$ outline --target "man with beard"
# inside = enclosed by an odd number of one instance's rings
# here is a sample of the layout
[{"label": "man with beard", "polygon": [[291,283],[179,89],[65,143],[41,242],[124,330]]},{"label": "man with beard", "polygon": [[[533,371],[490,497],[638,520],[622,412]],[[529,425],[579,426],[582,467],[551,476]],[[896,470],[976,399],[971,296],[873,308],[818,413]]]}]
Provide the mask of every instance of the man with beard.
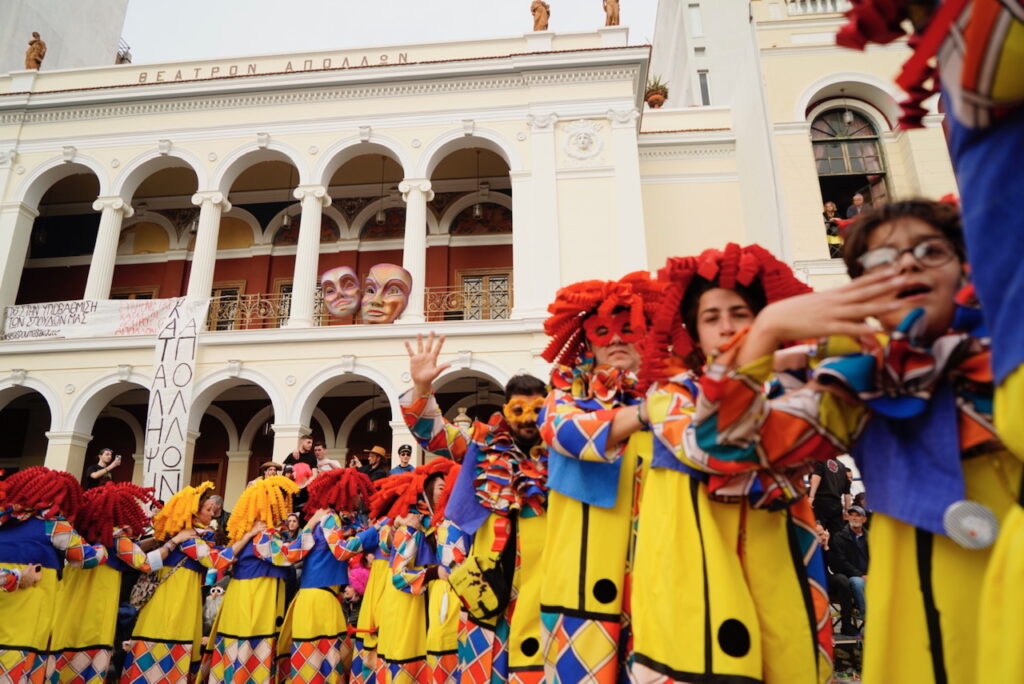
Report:
[{"label": "man with beard", "polygon": [[[506,384],[504,408],[486,423],[478,421],[465,430],[444,419],[432,393],[432,383],[450,364],[437,364],[444,339],[431,333],[426,339],[419,335],[415,347],[406,342],[414,388],[400,398],[406,423],[424,449],[463,464],[446,509],[448,532],[438,537],[445,541],[441,559],[451,565],[450,582],[469,608],[461,617],[459,644],[459,666],[463,682],[538,681],[544,676],[540,646],[540,560],[545,540],[547,489],[547,450],[540,438],[537,418],[547,393],[546,383],[531,375],[516,375]],[[512,602],[512,586],[519,590]]]}]

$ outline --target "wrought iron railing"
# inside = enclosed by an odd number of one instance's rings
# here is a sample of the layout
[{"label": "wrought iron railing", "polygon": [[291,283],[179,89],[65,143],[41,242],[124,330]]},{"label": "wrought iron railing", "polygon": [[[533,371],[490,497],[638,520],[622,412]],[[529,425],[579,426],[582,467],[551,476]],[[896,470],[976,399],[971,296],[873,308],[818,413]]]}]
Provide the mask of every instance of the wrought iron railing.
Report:
[{"label": "wrought iron railing", "polygon": [[[264,329],[284,327],[290,317],[291,293],[271,294],[257,294],[218,297],[211,299],[207,320],[207,330],[214,331]],[[315,291],[313,317],[315,326],[329,326],[350,324],[355,321],[331,316],[324,305],[322,294],[319,287]]]},{"label": "wrought iron railing", "polygon": [[839,13],[845,12],[850,9],[851,5],[850,0],[787,0],[787,10],[789,15],[809,15]]},{"label": "wrought iron railing", "polygon": [[428,321],[485,320],[502,320],[510,318],[512,303],[511,293],[506,282],[496,283],[492,282],[488,288],[466,287],[438,287],[426,288],[425,299],[425,316]]}]

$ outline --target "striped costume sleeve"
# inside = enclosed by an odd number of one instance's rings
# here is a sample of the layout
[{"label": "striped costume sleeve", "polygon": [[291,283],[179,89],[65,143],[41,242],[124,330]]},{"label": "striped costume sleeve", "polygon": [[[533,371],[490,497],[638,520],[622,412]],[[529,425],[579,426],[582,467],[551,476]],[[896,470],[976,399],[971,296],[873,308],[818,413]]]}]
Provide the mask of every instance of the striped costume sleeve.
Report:
[{"label": "striped costume sleeve", "polygon": [[472,439],[474,433],[462,429],[446,420],[441,413],[433,395],[415,397],[415,389],[410,389],[399,398],[404,420],[415,438],[422,448],[429,452],[461,463]]},{"label": "striped costume sleeve", "polygon": [[117,559],[129,566],[142,572],[150,572],[158,570],[163,566],[159,549],[147,554],[128,535],[115,533],[114,544]]},{"label": "striped costume sleeve", "polygon": [[72,566],[87,569],[93,568],[106,562],[108,555],[107,549],[101,545],[90,545],[73,527],[70,522],[62,518],[46,520],[46,532],[55,548],[64,552],[67,563]]},{"label": "striped costume sleeve", "polygon": [[619,459],[625,447],[625,440],[611,453],[607,453],[606,447],[612,421],[619,408],[603,408],[596,410],[587,410],[578,406],[570,393],[555,388],[547,397],[543,410],[543,421],[540,428],[541,436],[551,449],[566,457],[587,461],[611,462]]},{"label": "striped costume sleeve", "polygon": [[296,564],[304,558],[313,547],[314,541],[312,532],[303,528],[294,540],[288,541],[282,538],[278,531],[270,529],[265,530],[257,535],[253,541],[253,549],[257,557],[274,565],[281,566],[288,566]]},{"label": "striped costume sleeve", "polygon": [[[230,564],[233,558],[229,547],[221,547],[212,543],[213,533],[208,530],[209,534],[203,533],[206,538],[198,537],[187,540],[177,547],[187,556],[205,567],[212,569],[222,569]],[[222,561],[221,557],[225,551],[229,552]]]},{"label": "striped costume sleeve", "polygon": [[397,528],[394,533],[394,544],[395,552],[391,562],[392,582],[395,587],[401,591],[416,595],[420,595],[425,592],[428,582],[436,577],[436,568],[421,567],[417,569],[409,568],[415,563],[419,543],[423,543],[423,532],[403,525]]},{"label": "striped costume sleeve", "polygon": [[19,570],[14,569],[0,569],[0,592],[12,592],[18,590],[21,575]]},{"label": "striped costume sleeve", "polygon": [[346,549],[353,555],[364,553],[372,553],[376,551],[380,545],[381,539],[381,529],[387,525],[390,520],[389,518],[384,518],[354,535],[345,542]]},{"label": "striped costume sleeve", "polygon": [[322,531],[327,542],[329,549],[336,559],[340,561],[347,561],[360,552],[350,550],[347,543],[349,539],[346,534],[342,520],[336,513],[331,513],[320,523]]},{"label": "striped costume sleeve", "polygon": [[472,539],[450,520],[444,519],[437,528],[438,548],[438,555],[441,563],[451,571],[462,564],[468,554],[468,550]]}]

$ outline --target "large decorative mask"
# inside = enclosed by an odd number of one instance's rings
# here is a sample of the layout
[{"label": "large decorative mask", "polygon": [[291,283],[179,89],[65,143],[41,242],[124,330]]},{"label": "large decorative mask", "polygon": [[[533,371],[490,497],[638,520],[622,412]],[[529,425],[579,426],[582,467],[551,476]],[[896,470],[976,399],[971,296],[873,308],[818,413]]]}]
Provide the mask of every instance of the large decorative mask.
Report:
[{"label": "large decorative mask", "polygon": [[407,306],[412,283],[411,275],[406,269],[394,264],[377,264],[370,269],[364,281],[361,305],[362,322],[371,324],[392,323],[400,316]]},{"label": "large decorative mask", "polygon": [[351,267],[342,266],[325,271],[321,276],[321,288],[325,305],[332,315],[340,317],[354,316],[359,310],[361,293],[357,274]]}]

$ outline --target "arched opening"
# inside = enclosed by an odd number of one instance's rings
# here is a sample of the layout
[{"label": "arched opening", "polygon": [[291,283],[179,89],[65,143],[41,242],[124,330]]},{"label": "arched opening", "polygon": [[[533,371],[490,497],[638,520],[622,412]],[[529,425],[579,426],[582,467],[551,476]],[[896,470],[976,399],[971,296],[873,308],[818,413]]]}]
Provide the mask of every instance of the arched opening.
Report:
[{"label": "arched opening", "polygon": [[91,208],[100,191],[99,179],[89,170],[82,166],[83,172],[68,175],[52,184],[43,194],[38,206],[39,214],[32,227],[27,258],[20,282],[16,303],[21,304],[75,300],[82,299],[89,271],[90,255],[94,252],[101,214]]},{"label": "arched opening", "polygon": [[500,411],[504,402],[503,388],[492,378],[482,373],[471,370],[461,370],[446,375],[439,379],[435,388],[435,397],[445,418],[453,422],[466,419],[461,416],[486,423],[496,411]]},{"label": "arched opening", "polygon": [[[334,454],[343,464],[354,455],[358,455],[376,446],[380,446],[390,453],[392,442],[392,407],[385,391],[376,383],[366,377],[350,374],[338,378],[337,383],[329,386],[317,402],[316,407],[329,422],[329,429],[334,430],[336,435]],[[318,421],[312,421],[313,439],[323,439],[324,426]]]},{"label": "arched opening", "polygon": [[132,387],[111,398],[99,412],[90,431],[93,437],[87,448],[82,475],[84,482],[84,477],[89,467],[97,462],[97,456],[102,449],[109,448],[122,457],[121,464],[110,473],[113,481],[142,483],[142,455],[144,451],[144,432],[148,410],[149,390],[141,387]]},{"label": "arched opening", "polygon": [[42,394],[26,388],[9,388],[0,393],[0,434],[4,434],[4,448],[0,456],[0,469],[8,476],[20,470],[34,466],[44,465],[48,443],[46,432],[50,430],[52,419],[48,403]]},{"label": "arched opening", "polygon": [[[196,484],[206,480],[214,482],[216,492],[224,496],[228,505],[240,494],[246,483],[255,477],[259,464],[273,459],[273,434],[269,426],[275,421],[270,397],[264,389],[255,383],[240,381],[221,390],[204,410],[199,425],[192,462],[191,483]],[[246,445],[239,442],[238,437],[258,414],[266,418],[253,435],[248,437],[248,460],[244,455]],[[241,458],[232,458],[234,447],[242,450]]]},{"label": "arched opening", "polygon": [[[841,104],[824,110],[813,119],[811,126],[811,137],[820,189],[824,204],[825,229],[831,256],[835,258],[841,256],[842,243],[838,227],[831,219],[833,210],[839,219],[852,217],[863,207],[882,204],[887,200],[886,166],[877,128],[866,114]],[[858,194],[862,200],[862,205],[855,200]]]}]

